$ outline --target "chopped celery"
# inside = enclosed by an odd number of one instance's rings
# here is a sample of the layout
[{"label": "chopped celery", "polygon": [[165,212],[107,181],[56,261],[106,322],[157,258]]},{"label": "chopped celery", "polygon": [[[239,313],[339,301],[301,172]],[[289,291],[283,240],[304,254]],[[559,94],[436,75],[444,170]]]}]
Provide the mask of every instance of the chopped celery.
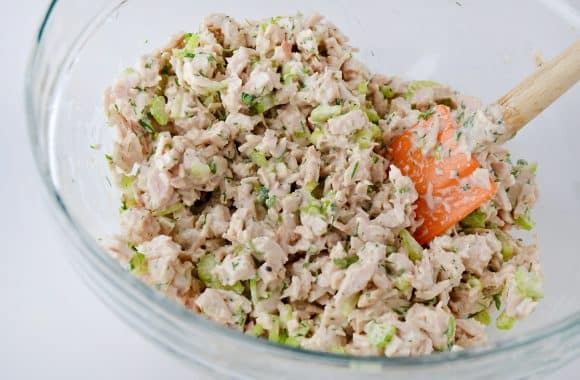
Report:
[{"label": "chopped celery", "polygon": [[140,252],[136,251],[132,257],[129,261],[129,266],[131,271],[138,274],[143,274],[147,273],[148,269],[147,264],[147,260],[144,254]]},{"label": "chopped celery", "polygon": [[268,332],[268,338],[270,341],[278,343],[280,340],[280,324],[279,317],[277,316],[272,315],[271,317],[272,321],[272,326]]},{"label": "chopped celery", "polygon": [[272,108],[276,105],[274,95],[270,94],[259,97],[257,97],[248,93],[243,92],[241,96],[241,102],[253,111],[259,114],[261,114],[267,111]]},{"label": "chopped celery", "polygon": [[323,135],[321,128],[317,127],[316,127],[312,133],[310,135],[309,139],[311,143],[311,144],[316,145],[318,141]]},{"label": "chopped celery", "polygon": [[201,163],[193,163],[191,167],[191,174],[194,178],[199,179],[207,178],[211,173],[211,170],[209,166],[205,164]]},{"label": "chopped celery", "polygon": [[296,348],[300,347],[301,343],[301,339],[297,338],[299,337],[287,336],[282,343],[288,346]]},{"label": "chopped celery", "polygon": [[473,228],[485,228],[486,214],[482,211],[478,209],[477,209],[465,217],[460,223],[462,227]]},{"label": "chopped celery", "polygon": [[253,106],[253,109],[256,113],[261,114],[267,111],[272,108],[276,105],[273,95],[269,94],[261,97],[257,99],[256,100]]},{"label": "chopped celery", "polygon": [[225,290],[229,290],[233,291],[238,294],[242,294],[244,292],[245,288],[243,284],[239,281],[234,284],[235,285],[229,286],[225,286],[220,283],[218,279],[218,286],[223,289]]},{"label": "chopped celery", "polygon": [[254,151],[250,153],[250,158],[254,163],[260,167],[264,167],[268,166],[268,160],[263,152],[255,151]]},{"label": "chopped celery", "polygon": [[263,334],[264,330],[263,326],[257,323],[256,323],[252,329],[250,330],[249,334],[257,337],[261,336]]},{"label": "chopped celery", "polygon": [[255,278],[249,280],[249,288],[250,292],[251,300],[253,304],[257,304],[258,300],[257,287],[257,279]]},{"label": "chopped celery", "polygon": [[389,86],[380,86],[380,90],[383,95],[384,98],[387,99],[391,99],[395,97],[395,93],[391,87]]},{"label": "chopped celery", "polygon": [[207,287],[211,288],[227,290],[237,292],[235,293],[241,294],[244,292],[245,288],[240,281],[236,282],[234,285],[228,286],[222,284],[217,277],[212,273],[214,268],[218,265],[218,261],[213,254],[207,254],[201,258],[197,264],[197,273],[198,277]]},{"label": "chopped celery", "polygon": [[382,136],[382,130],[377,126],[373,124],[372,126],[367,128],[356,131],[353,136],[356,143],[358,143],[361,149],[365,149],[369,147],[371,142],[377,139]]},{"label": "chopped celery", "polygon": [[150,105],[150,113],[159,125],[165,126],[169,121],[169,116],[165,110],[166,102],[164,96],[156,96],[153,100]]},{"label": "chopped celery", "polygon": [[313,109],[310,115],[310,119],[312,122],[321,123],[325,122],[330,119],[339,115],[342,113],[342,105],[336,105],[332,106],[328,105],[320,105]]},{"label": "chopped celery", "polygon": [[360,95],[366,96],[368,92],[368,82],[364,81],[361,81],[358,86],[358,91]]},{"label": "chopped celery", "polygon": [[521,268],[518,268],[516,272],[514,277],[516,285],[516,288],[521,295],[536,301],[543,298],[544,295],[542,287],[542,281],[539,276],[533,273],[528,272]]},{"label": "chopped celery", "polygon": [[411,261],[416,262],[422,260],[422,255],[423,249],[419,243],[415,240],[408,230],[404,229],[400,231],[399,236],[400,237],[402,246],[404,247]]},{"label": "chopped celery", "polygon": [[318,185],[318,183],[314,181],[311,181],[304,185],[304,190],[309,193],[312,193],[316,188]]},{"label": "chopped celery", "polygon": [[425,80],[419,80],[421,81],[417,81],[411,82],[408,86],[406,95],[406,99],[409,100],[413,97],[416,91],[421,88],[428,87],[434,87],[439,86],[439,83],[433,81]]},{"label": "chopped celery", "polygon": [[356,303],[357,304],[360,297],[360,293],[357,292],[346,299],[344,301],[340,308],[341,312],[343,316],[348,317],[351,313],[356,307]]},{"label": "chopped celery", "polygon": [[496,327],[501,330],[510,330],[513,326],[515,322],[515,318],[508,316],[504,310],[497,318],[496,321]]},{"label": "chopped celery", "polygon": [[454,317],[450,316],[448,320],[448,327],[445,334],[446,334],[447,340],[448,350],[449,348],[450,350],[454,343],[455,339],[456,325],[456,321]]},{"label": "chopped celery", "polygon": [[212,272],[217,265],[218,264],[217,260],[213,254],[209,254],[202,257],[197,264],[197,273],[198,277],[206,286],[211,287],[219,287],[215,285],[217,285],[218,281],[216,277]]},{"label": "chopped celery", "polygon": [[298,75],[292,71],[292,66],[285,64],[282,69],[282,80],[285,84],[292,81],[298,79]]},{"label": "chopped celery", "polygon": [[372,321],[365,326],[365,331],[367,334],[370,344],[379,349],[383,349],[389,344],[396,332],[396,327],[388,323],[379,323]]},{"label": "chopped celery", "polygon": [[473,275],[468,275],[467,282],[468,285],[472,288],[474,288],[481,289],[482,287],[481,281],[477,278],[472,276]]},{"label": "chopped celery", "polygon": [[355,255],[350,255],[352,256],[347,256],[344,258],[337,258],[333,259],[333,263],[337,266],[342,269],[346,269],[347,268],[351,265],[359,261],[359,257]]},{"label": "chopped celery", "polygon": [[491,321],[491,317],[489,313],[486,309],[484,309],[479,312],[473,315],[472,318],[484,325],[486,326],[490,325]]},{"label": "chopped celery", "polygon": [[508,261],[513,257],[514,253],[514,248],[512,245],[505,241],[501,241],[502,247],[501,253],[504,261]]},{"label": "chopped celery", "polygon": [[160,216],[165,216],[171,214],[180,210],[184,208],[184,207],[183,203],[177,203],[164,209],[162,209],[156,210],[152,212],[152,215],[157,217]]},{"label": "chopped celery", "polygon": [[405,291],[409,289],[411,284],[410,283],[406,276],[400,276],[396,278],[395,283],[395,287],[399,290],[404,292]]},{"label": "chopped celery", "polygon": [[185,51],[192,53],[194,53],[195,48],[199,47],[199,42],[200,38],[199,34],[187,33],[184,40],[185,44],[185,48],[184,46]]},{"label": "chopped celery", "polygon": [[132,194],[134,190],[133,185],[136,179],[136,176],[130,176],[124,175],[121,177],[120,184],[120,190],[121,190],[123,194],[131,193]]},{"label": "chopped celery", "polygon": [[525,214],[521,215],[517,218],[515,219],[515,223],[525,230],[529,231],[532,230],[535,224],[533,220],[531,218],[528,210]]},{"label": "chopped celery", "polygon": [[366,115],[370,122],[376,124],[379,122],[380,118],[377,112],[372,108],[364,108],[364,111]]}]

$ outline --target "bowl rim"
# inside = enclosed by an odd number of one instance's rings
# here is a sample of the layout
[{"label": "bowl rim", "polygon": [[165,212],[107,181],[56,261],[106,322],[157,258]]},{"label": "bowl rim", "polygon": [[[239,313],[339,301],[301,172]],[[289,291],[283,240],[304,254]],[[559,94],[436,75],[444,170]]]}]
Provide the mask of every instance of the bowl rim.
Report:
[{"label": "bowl rim", "polygon": [[[484,358],[519,349],[524,349],[531,346],[565,334],[580,335],[580,309],[550,325],[533,329],[530,333],[513,337],[500,339],[483,347],[412,357],[360,356],[348,355],[302,349],[274,343],[264,339],[254,337],[211,321],[200,315],[185,308],[149,286],[120,266],[118,262],[104,251],[68,210],[58,191],[57,187],[52,180],[50,165],[37,147],[39,141],[37,135],[41,125],[37,118],[33,89],[35,74],[34,69],[44,37],[45,29],[51,18],[59,0],[51,0],[39,26],[37,36],[33,44],[26,67],[25,88],[25,102],[27,117],[28,140],[33,152],[35,166],[44,186],[45,195],[48,195],[51,210],[65,232],[78,248],[89,253],[92,259],[117,280],[126,291],[143,296],[149,305],[159,308],[181,323],[204,329],[208,332],[242,344],[264,349],[281,355],[293,355],[293,359],[312,360],[346,366],[359,365],[380,365],[384,367],[412,367],[441,364]],[[102,9],[107,14],[123,6],[129,0],[116,0],[109,3],[119,3],[115,6]],[[150,336],[136,329],[141,334],[152,340]],[[86,25],[96,23],[95,18]]]}]

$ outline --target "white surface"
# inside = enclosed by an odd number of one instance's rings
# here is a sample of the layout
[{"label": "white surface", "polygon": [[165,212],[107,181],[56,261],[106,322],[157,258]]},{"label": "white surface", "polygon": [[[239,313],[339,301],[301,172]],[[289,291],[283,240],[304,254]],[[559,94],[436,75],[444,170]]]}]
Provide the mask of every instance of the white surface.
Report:
[{"label": "white surface", "polygon": [[[0,17],[0,56],[2,60],[2,84],[4,95],[0,104],[0,115],[2,115],[0,161],[0,196],[3,201],[3,217],[0,222],[2,248],[0,266],[0,379],[141,379],[202,379],[202,377],[168,354],[155,347],[123,323],[92,295],[73,271],[63,254],[63,249],[72,249],[62,238],[43,201],[41,186],[28,145],[23,100],[24,66],[38,25],[47,5],[45,0],[21,0],[4,7]],[[550,380],[576,378],[580,372],[580,360],[551,375]]]}]

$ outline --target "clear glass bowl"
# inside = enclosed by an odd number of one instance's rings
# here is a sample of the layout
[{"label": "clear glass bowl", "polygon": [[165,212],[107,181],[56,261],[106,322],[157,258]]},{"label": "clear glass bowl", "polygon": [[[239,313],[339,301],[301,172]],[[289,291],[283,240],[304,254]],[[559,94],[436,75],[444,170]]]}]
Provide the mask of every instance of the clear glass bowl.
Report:
[{"label": "clear glass bowl", "polygon": [[[116,231],[120,196],[110,185],[103,155],[111,147],[112,129],[107,128],[102,107],[103,90],[126,67],[134,63],[139,55],[163,44],[174,32],[195,30],[205,14],[222,11],[238,18],[260,18],[280,14],[320,12],[338,25],[361,50],[359,56],[373,71],[443,81],[468,94],[476,94],[490,103],[533,70],[534,50],[551,57],[580,36],[580,11],[563,1],[412,1],[242,1],[142,0],[138,1],[70,0],[53,1],[41,26],[28,69],[26,90],[31,144],[51,204],[65,232],[76,245],[70,259],[98,296],[135,329],[191,364],[209,369],[218,377],[236,378],[367,379],[414,377],[435,379],[460,378],[522,378],[558,367],[580,354],[580,333],[579,250],[580,180],[578,144],[580,140],[580,86],[575,87],[509,143],[515,155],[539,162],[539,180],[542,196],[535,212],[541,254],[546,276],[546,297],[534,315],[505,335],[492,335],[490,344],[483,348],[417,358],[353,357],[303,351],[275,345],[223,328],[176,305],[129,274],[99,248],[98,240]],[[101,145],[97,151],[88,147],[92,145]]]}]

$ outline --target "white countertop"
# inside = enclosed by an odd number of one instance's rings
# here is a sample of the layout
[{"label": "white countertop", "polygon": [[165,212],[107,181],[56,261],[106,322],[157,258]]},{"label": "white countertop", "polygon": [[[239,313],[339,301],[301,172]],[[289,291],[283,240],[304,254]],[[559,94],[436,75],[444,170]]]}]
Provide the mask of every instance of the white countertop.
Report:
[{"label": "white countertop", "polygon": [[[24,68],[32,41],[48,2],[44,0],[20,0],[3,7],[0,26],[0,56],[2,60],[2,83],[5,94],[0,105],[3,124],[0,128],[0,172],[3,178],[0,182],[0,197],[3,201],[3,217],[0,221],[2,248],[0,267],[0,379],[139,379],[201,379],[202,377],[173,357],[159,349],[122,322],[97,299],[77,276],[65,258],[63,250],[72,248],[64,241],[43,200],[41,186],[32,158],[27,138],[23,100],[23,84]],[[551,375],[549,379],[574,379],[580,372],[580,360]]]}]

